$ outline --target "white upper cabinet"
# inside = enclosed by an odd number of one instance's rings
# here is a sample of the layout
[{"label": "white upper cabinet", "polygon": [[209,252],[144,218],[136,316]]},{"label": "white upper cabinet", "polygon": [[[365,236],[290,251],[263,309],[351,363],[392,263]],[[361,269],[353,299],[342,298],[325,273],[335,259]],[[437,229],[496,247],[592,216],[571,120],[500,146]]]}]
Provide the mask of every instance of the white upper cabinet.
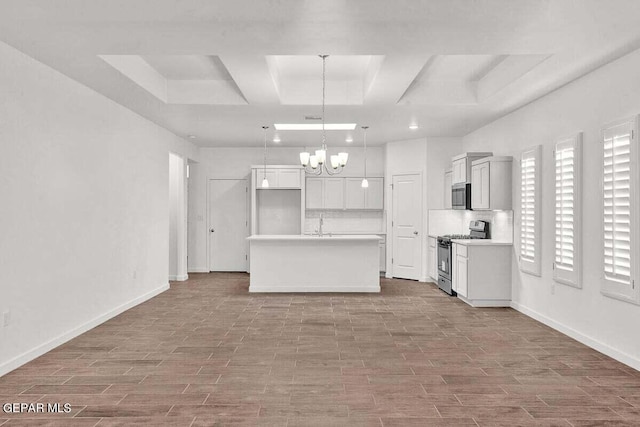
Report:
[{"label": "white upper cabinet", "polygon": [[344,179],[340,178],[324,178],[323,205],[324,209],[344,209],[345,204],[344,199],[344,192],[345,184]]},{"label": "white upper cabinet", "polygon": [[466,168],[467,161],[466,157],[461,159],[455,160],[452,163],[452,184],[463,183],[467,183],[467,177],[466,173],[467,167]]},{"label": "white upper cabinet", "polygon": [[472,185],[472,209],[477,210],[485,210],[489,209],[489,184],[490,162],[484,162],[474,166],[472,166],[472,175],[471,179]]},{"label": "white upper cabinet", "polygon": [[379,210],[383,210],[384,206],[384,196],[383,198],[384,191],[384,187],[383,178],[368,178],[369,188],[363,189],[365,193],[365,209]]},{"label": "white upper cabinet", "polygon": [[323,209],[323,179],[319,178],[306,178],[306,209]]},{"label": "white upper cabinet", "polygon": [[301,188],[301,174],[299,170],[293,169],[277,169],[278,175],[278,188]]},{"label": "white upper cabinet", "polygon": [[255,188],[260,189],[262,188],[262,182],[266,175],[266,177],[269,184],[269,188],[277,188],[277,171],[274,169],[260,169],[256,169],[256,179]]},{"label": "white upper cabinet", "polygon": [[[266,169],[266,175],[269,185],[268,189],[302,189],[302,174],[304,173],[301,168],[288,168],[268,165]],[[263,167],[255,166],[252,168],[256,169],[256,176],[255,189],[262,189],[262,182],[265,176],[265,170]]]},{"label": "white upper cabinet", "polygon": [[473,210],[512,210],[512,157],[495,157],[487,157],[474,161],[472,165],[471,180],[472,206]]},{"label": "white upper cabinet", "polygon": [[345,193],[345,209],[365,209],[365,189],[361,187],[362,179],[358,178],[346,178]]},{"label": "white upper cabinet", "polygon": [[454,157],[452,160],[452,184],[466,183],[471,181],[471,170],[472,162],[479,159],[494,155],[490,152],[467,152]]},{"label": "white upper cabinet", "polygon": [[384,208],[384,179],[380,177],[368,178],[369,188],[362,188],[362,178],[319,178],[311,177],[306,179],[306,205],[307,209],[383,210]]}]

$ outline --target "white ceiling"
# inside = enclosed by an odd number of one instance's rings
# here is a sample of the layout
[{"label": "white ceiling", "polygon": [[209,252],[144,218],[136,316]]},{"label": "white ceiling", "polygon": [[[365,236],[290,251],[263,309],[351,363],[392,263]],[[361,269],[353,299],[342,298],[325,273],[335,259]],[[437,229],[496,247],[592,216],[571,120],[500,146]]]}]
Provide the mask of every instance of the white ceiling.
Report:
[{"label": "white ceiling", "polygon": [[[194,142],[202,146],[260,146],[263,124],[303,122],[306,115],[320,115],[322,63],[317,54],[327,54],[327,122],[352,122],[369,126],[369,144],[427,136],[462,136],[616,58],[640,47],[640,0],[482,0],[306,0],[68,0],[60,3],[47,0],[6,0],[0,3],[0,39],[179,135],[196,135]],[[282,146],[314,145],[319,139],[317,132],[279,132]],[[329,143],[343,145],[347,132],[329,132]],[[418,123],[419,130],[408,130],[409,123]],[[357,132],[354,144],[361,143]]]}]

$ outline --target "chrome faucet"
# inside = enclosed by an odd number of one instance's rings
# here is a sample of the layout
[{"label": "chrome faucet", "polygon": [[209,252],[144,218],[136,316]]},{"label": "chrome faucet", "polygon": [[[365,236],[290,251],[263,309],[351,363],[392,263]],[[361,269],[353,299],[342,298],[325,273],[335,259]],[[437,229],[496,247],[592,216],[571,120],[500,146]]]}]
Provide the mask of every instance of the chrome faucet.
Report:
[{"label": "chrome faucet", "polygon": [[319,221],[318,235],[321,237],[322,237],[324,233],[323,234],[323,229],[324,217],[323,219],[324,214],[320,212]]}]

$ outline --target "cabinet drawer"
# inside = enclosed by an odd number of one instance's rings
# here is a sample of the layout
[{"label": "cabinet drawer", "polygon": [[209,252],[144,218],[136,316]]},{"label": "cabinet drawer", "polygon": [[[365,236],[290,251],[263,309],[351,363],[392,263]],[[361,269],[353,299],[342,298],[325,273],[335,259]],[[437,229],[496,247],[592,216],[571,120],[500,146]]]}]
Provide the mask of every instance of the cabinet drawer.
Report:
[{"label": "cabinet drawer", "polygon": [[467,246],[461,244],[457,244],[457,254],[458,256],[467,257]]}]

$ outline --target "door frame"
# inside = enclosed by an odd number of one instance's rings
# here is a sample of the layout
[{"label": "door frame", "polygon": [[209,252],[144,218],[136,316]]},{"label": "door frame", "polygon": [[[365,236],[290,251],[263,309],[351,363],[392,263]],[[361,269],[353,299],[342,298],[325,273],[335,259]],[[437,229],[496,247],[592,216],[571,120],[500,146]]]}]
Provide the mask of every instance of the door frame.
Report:
[{"label": "door frame", "polygon": [[419,176],[421,188],[420,222],[421,226],[420,247],[421,252],[420,263],[420,269],[418,281],[426,283],[424,255],[428,247],[425,248],[427,240],[425,234],[426,225],[425,224],[425,209],[426,197],[424,193],[425,187],[424,178],[425,174],[421,171],[404,171],[400,173],[394,173],[390,175],[390,183],[388,183],[389,193],[387,198],[388,202],[387,235],[386,243],[387,247],[386,255],[387,255],[387,271],[384,276],[387,278],[394,278],[394,264],[390,262],[390,258],[392,259],[394,254],[393,250],[394,232],[393,228],[394,210],[393,186],[394,178],[402,176],[413,175]]},{"label": "door frame", "polygon": [[[206,253],[206,264],[207,272],[212,272],[211,267],[211,244],[210,240],[211,218],[211,202],[210,197],[211,185],[211,181],[245,181],[246,187],[245,205],[246,237],[249,237],[249,227],[248,222],[250,211],[250,201],[249,190],[250,180],[247,176],[239,178],[219,178],[207,177],[206,194]],[[248,241],[245,240],[245,252],[247,255],[245,270],[248,274],[249,270],[249,263],[248,258],[249,250]]]}]

